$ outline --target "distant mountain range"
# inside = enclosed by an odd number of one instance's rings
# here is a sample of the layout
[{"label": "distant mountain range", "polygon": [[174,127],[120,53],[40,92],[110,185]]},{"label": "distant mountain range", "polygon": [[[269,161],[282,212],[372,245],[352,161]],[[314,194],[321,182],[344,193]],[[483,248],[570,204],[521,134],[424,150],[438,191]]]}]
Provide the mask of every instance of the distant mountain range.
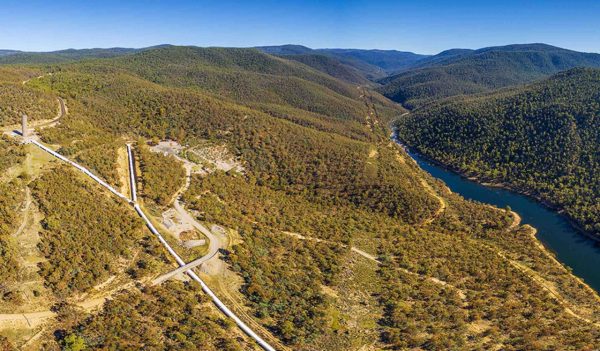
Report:
[{"label": "distant mountain range", "polygon": [[76,49],[69,49],[47,52],[31,52],[12,50],[0,50],[0,64],[40,64],[59,63],[84,59],[111,58],[139,52],[151,49],[169,46],[171,45],[158,45],[149,47],[136,49],[137,48],[120,48],[122,47],[106,48]]},{"label": "distant mountain range", "polygon": [[[254,49],[285,59],[298,62],[348,83],[374,86],[385,96],[410,108],[415,108],[441,98],[485,92],[504,87],[514,86],[544,78],[561,71],[577,67],[600,67],[600,54],[578,52],[543,44],[517,44],[504,46],[482,48],[477,50],[465,49],[450,49],[435,55],[422,55],[410,52],[390,50],[336,49],[314,49],[299,45],[261,46]],[[0,64],[43,64],[58,63],[86,59],[109,58],[127,55],[171,45],[160,45],[146,48],[69,49],[51,52],[24,52],[12,50],[0,50]]]},{"label": "distant mountain range", "polygon": [[410,67],[422,59],[429,57],[429,55],[422,55],[408,52],[393,50],[378,50],[374,49],[370,50],[358,49],[313,49],[298,45],[283,45],[281,46],[269,46],[257,47],[257,49],[269,54],[285,56],[289,55],[316,54],[325,55],[336,58],[342,61],[352,61],[370,65],[378,68],[385,72],[390,73],[397,72],[403,69]]},{"label": "distant mountain range", "polygon": [[9,50],[0,50],[0,57],[14,54],[18,53],[21,51]]},{"label": "distant mountain range", "polygon": [[453,50],[445,51],[437,55],[420,60],[410,69],[378,81],[383,86],[378,90],[386,96],[411,108],[417,107],[443,97],[484,92],[499,88],[518,85],[547,77],[555,73],[576,67],[600,67],[600,54],[584,53],[564,49],[543,44],[526,44],[484,48],[477,50]]}]

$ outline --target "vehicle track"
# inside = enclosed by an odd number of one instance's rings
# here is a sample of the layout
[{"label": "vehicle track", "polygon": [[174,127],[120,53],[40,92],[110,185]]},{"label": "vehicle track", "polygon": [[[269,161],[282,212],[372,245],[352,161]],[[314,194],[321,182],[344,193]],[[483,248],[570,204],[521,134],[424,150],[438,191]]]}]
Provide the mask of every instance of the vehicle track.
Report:
[{"label": "vehicle track", "polygon": [[265,337],[271,342],[275,345],[281,350],[287,351],[291,351],[290,348],[282,344],[282,342],[274,336],[266,328],[256,321],[245,311],[245,307],[243,305],[239,300],[232,296],[228,289],[224,285],[222,279],[217,279],[217,288],[227,301],[232,305],[235,310],[237,314],[243,316],[256,330],[260,330]]},{"label": "vehicle track", "polygon": [[29,187],[25,187],[26,194],[26,198],[25,198],[23,210],[22,209],[23,215],[22,222],[12,235],[14,237],[16,237],[20,235],[23,231],[28,223],[30,211],[30,207],[32,202],[31,197],[31,193]]},{"label": "vehicle track", "polygon": [[[427,280],[431,282],[445,287],[449,287],[457,292],[462,301],[466,301],[466,293],[461,289],[447,282],[434,277],[426,276],[409,270],[405,268],[399,267],[394,267],[398,270],[406,274],[422,279]],[[283,232],[283,233],[294,237],[300,240],[304,240],[330,244],[339,245],[343,247],[347,247],[347,245],[339,243],[312,237],[307,237],[297,233],[287,232]],[[377,257],[357,248],[353,246],[350,246],[350,250],[355,253],[377,264],[381,264],[381,261]]]},{"label": "vehicle track", "polygon": [[486,244],[481,245],[485,247],[493,252],[531,280],[550,296],[564,309],[566,313],[580,320],[600,328],[600,322],[595,321],[585,317],[575,312],[575,307],[564,297],[560,293],[557,289],[556,289],[537,272],[521,263],[508,257],[505,253],[493,246]]},{"label": "vehicle track", "polygon": [[[0,326],[5,325],[9,326],[19,322],[24,323],[30,328],[35,328],[48,319],[56,317],[56,313],[50,310],[43,310],[41,311],[35,311],[7,314],[0,314]],[[97,297],[91,297],[93,298],[73,303],[76,305],[88,311],[92,310],[102,305],[109,298],[122,290],[132,288],[135,284],[135,282],[129,282],[113,289],[107,294]]]},{"label": "vehicle track", "polygon": [[425,226],[430,224],[442,214],[447,208],[447,204],[445,200],[440,196],[426,180],[420,179],[421,184],[432,197],[436,198],[439,203],[439,208],[434,212],[432,216],[424,220],[420,225]]}]

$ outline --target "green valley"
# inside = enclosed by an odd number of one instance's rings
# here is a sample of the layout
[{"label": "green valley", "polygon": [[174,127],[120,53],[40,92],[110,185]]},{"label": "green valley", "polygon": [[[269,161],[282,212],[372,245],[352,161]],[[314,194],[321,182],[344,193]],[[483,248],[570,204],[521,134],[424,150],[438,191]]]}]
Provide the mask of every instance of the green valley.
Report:
[{"label": "green valley", "polygon": [[[393,97],[379,79],[399,72],[418,72],[441,58],[396,51],[327,49],[314,50],[298,46],[247,48],[209,48],[164,45],[142,49],[100,49],[32,54],[12,53],[0,58],[9,88],[0,93],[11,112],[0,122],[6,135],[0,141],[0,250],[2,289],[0,309],[0,345],[28,350],[333,350],[593,350],[600,342],[600,298],[539,243],[531,226],[521,225],[518,213],[463,198],[421,168],[402,147],[389,138],[393,124],[403,141],[434,159],[474,175],[528,189],[563,208],[589,230],[597,230],[597,140],[598,70],[577,68],[527,86],[444,100],[455,92],[427,94],[432,103],[411,111],[383,95]],[[555,67],[523,77],[473,90],[458,89],[465,94],[528,81],[564,67]],[[25,138],[13,131],[21,112],[30,113],[33,127]],[[68,109],[49,125],[34,122],[53,119],[62,100]]]}]

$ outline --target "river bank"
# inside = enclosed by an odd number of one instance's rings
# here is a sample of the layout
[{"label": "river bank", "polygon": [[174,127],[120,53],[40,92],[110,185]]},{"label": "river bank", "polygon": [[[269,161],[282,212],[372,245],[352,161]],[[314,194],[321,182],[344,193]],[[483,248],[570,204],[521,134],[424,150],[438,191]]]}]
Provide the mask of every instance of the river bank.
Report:
[{"label": "river bank", "polygon": [[466,173],[460,169],[451,165],[445,164],[427,156],[416,147],[407,148],[408,146],[399,140],[395,132],[392,135],[392,140],[402,147],[405,152],[412,156],[416,155],[427,162],[456,174],[467,180],[481,185],[485,187],[501,189],[522,195],[531,198],[541,205],[561,216],[572,226],[578,230],[581,234],[594,241],[600,245],[600,236],[583,228],[580,223],[566,213],[564,208],[557,204],[550,202],[537,192],[507,183]]},{"label": "river bank", "polygon": [[529,194],[525,194],[502,184],[481,184],[478,179],[461,174],[444,165],[424,157],[419,153],[409,149],[394,137],[392,139],[402,147],[420,167],[435,177],[444,181],[452,191],[461,195],[467,199],[474,200],[501,208],[508,206],[522,217],[522,225],[529,225],[537,230],[535,237],[546,250],[554,256],[563,267],[572,269],[573,274],[580,278],[595,291],[600,291],[600,271],[594,268],[600,266],[600,248],[597,237],[591,236],[580,228],[569,218],[565,214],[556,211],[556,207],[539,201]]}]

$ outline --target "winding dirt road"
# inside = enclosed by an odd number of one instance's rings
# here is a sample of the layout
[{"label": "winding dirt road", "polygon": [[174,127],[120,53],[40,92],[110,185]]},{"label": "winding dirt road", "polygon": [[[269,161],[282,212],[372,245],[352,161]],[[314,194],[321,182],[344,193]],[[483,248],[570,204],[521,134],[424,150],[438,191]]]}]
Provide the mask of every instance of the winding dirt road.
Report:
[{"label": "winding dirt road", "polygon": [[222,241],[220,237],[214,234],[203,225],[195,220],[183,206],[178,198],[174,203],[174,208],[181,217],[182,220],[195,228],[205,235],[209,242],[209,246],[207,254],[157,278],[153,282],[154,285],[159,284],[178,274],[184,273],[189,270],[202,264],[216,257],[220,248],[226,247],[226,243]]},{"label": "winding dirt road", "polygon": [[[190,185],[191,181],[192,167],[189,163],[182,159],[177,155],[172,155],[183,163],[186,172],[185,183],[177,192],[174,197],[173,207],[180,217],[183,222],[191,226],[199,231],[207,238],[209,245],[207,253],[203,256],[180,267],[157,278],[153,282],[154,285],[160,284],[165,281],[179,274],[181,274],[210,260],[216,257],[220,248],[226,248],[227,244],[220,236],[216,235],[193,217],[185,208],[182,202],[181,196],[186,192]],[[130,180],[135,195],[135,182],[133,174]],[[134,169],[131,162],[129,168]]]},{"label": "winding dirt road", "polygon": [[[232,319],[241,330],[254,340],[261,347],[267,351],[275,351],[275,349],[243,321],[230,309],[225,305],[199,276],[195,273],[193,269],[188,269],[185,273],[200,285],[202,289],[212,300],[215,305],[228,317]],[[134,206],[134,208],[139,215],[145,222],[150,231],[156,236],[165,248],[173,257],[180,266],[186,266],[185,262],[175,251],[162,236],[158,231],[153,224],[145,214],[137,202],[130,201]],[[128,143],[127,147],[130,160],[129,164],[132,179],[134,179],[133,174],[134,170],[133,165],[133,156],[130,145]],[[132,198],[137,198],[135,191],[135,187],[132,187]]]},{"label": "winding dirt road", "polygon": [[37,121],[39,122],[33,124],[34,127],[38,128],[42,128],[52,127],[59,123],[62,118],[68,113],[68,110],[63,99],[61,97],[57,97],[57,98],[59,105],[59,111],[57,115],[54,119],[49,120]]}]

